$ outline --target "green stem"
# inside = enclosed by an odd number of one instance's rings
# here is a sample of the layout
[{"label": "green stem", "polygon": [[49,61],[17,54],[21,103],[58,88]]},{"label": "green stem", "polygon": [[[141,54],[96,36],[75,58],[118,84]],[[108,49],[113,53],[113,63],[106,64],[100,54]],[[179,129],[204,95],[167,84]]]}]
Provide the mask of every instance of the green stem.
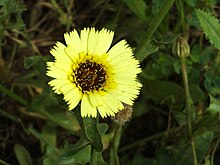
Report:
[{"label": "green stem", "polygon": [[9,164],[1,159],[0,158],[0,163],[3,165],[11,165]]},{"label": "green stem", "polygon": [[149,41],[154,33],[157,29],[164,18],[173,4],[175,0],[164,0],[163,4],[161,6],[159,11],[155,17],[151,20],[148,28],[145,34],[145,35],[138,45],[135,51],[136,57],[141,57],[141,55],[144,51],[144,50],[147,46]]},{"label": "green stem", "polygon": [[119,152],[122,152],[128,150],[141,144],[144,144],[145,143],[161,137],[165,135],[164,134],[168,131],[165,131],[161,132],[151,136],[145,138],[137,141],[120,149]]},{"label": "green stem", "polygon": [[185,61],[185,57],[180,57],[181,67],[182,76],[184,85],[186,101],[186,107],[188,123],[188,128],[189,136],[191,140],[191,146],[192,150],[193,158],[194,165],[198,165],[197,157],[195,148],[195,144],[193,138],[191,121],[193,112],[192,111],[192,106],[193,104],[189,89],[188,79],[186,65]]},{"label": "green stem", "polygon": [[61,16],[62,15],[65,14],[57,3],[56,0],[50,0],[50,1],[55,8],[58,12]]},{"label": "green stem", "polygon": [[210,165],[214,165],[214,157],[217,147],[218,147],[220,142],[220,138],[218,139],[217,140],[213,150],[211,154],[211,158]]},{"label": "green stem", "polygon": [[6,88],[0,84],[0,91],[4,93],[15,100],[21,104],[26,106],[28,104],[26,100],[12,92],[12,91]]},{"label": "green stem", "polygon": [[15,43],[12,49],[12,51],[9,64],[8,65],[8,69],[10,69],[12,65],[13,61],[15,57],[18,46],[17,43]]},{"label": "green stem", "polygon": [[114,165],[120,165],[120,163],[118,155],[118,149],[120,142],[122,130],[122,125],[118,124],[116,126],[114,135],[113,140],[113,151],[114,161]]}]

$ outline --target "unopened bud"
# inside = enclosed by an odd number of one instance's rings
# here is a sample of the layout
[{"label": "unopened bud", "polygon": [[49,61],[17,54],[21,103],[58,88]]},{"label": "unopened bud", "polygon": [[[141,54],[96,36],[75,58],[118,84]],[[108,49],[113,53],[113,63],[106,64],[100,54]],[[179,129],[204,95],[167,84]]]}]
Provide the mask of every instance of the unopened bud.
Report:
[{"label": "unopened bud", "polygon": [[113,117],[112,116],[112,120],[118,124],[123,125],[126,123],[124,122],[130,121],[130,120],[132,116],[133,109],[132,106],[125,104],[124,105],[124,109],[120,111]]},{"label": "unopened bud", "polygon": [[175,41],[172,48],[172,53],[176,56],[182,58],[188,57],[190,54],[190,48],[187,42],[184,38],[180,37],[178,37]]}]

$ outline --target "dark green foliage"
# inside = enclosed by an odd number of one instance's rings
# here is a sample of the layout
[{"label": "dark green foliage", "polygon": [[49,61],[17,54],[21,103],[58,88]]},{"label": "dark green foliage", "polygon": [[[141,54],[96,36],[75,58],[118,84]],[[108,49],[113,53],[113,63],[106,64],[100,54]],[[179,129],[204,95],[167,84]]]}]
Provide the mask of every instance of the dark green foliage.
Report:
[{"label": "dark green foliage", "polygon": [[15,144],[14,148],[16,156],[20,164],[27,165],[31,165],[33,164],[31,158],[30,154],[29,153],[23,146],[19,144]]},{"label": "dark green foliage", "polygon": [[[46,62],[53,59],[49,52],[54,45],[56,41],[64,42],[63,33],[75,29],[79,30],[91,26],[101,29],[104,27],[115,31],[114,44],[122,39],[126,39],[135,52],[149,29],[155,26],[155,18],[161,18],[157,15],[161,10],[165,12],[164,3],[172,0],[95,0],[61,1],[55,0],[43,1],[0,0],[0,145],[0,164],[7,165],[76,165],[85,164],[98,165],[115,164],[116,156],[113,151],[113,145],[119,145],[118,153],[120,165],[193,165],[192,142],[194,142],[198,164],[205,165],[220,164],[218,159],[220,130],[219,124],[220,102],[220,45],[219,0],[176,0],[157,28],[149,30],[155,31],[144,44],[146,46],[141,48],[135,56],[141,63],[142,72],[137,78],[143,85],[140,96],[136,99],[133,108],[133,118],[123,126],[117,137],[113,137],[117,126],[110,118],[81,118],[80,113],[80,104],[73,111],[69,111],[62,95],[55,94],[48,85],[50,78],[46,76]],[[191,101],[190,108],[190,114],[187,113],[185,90],[180,59],[172,54],[173,45],[179,37],[185,38],[190,47],[190,55],[185,60]],[[189,122],[192,127],[191,135],[189,129]]]}]

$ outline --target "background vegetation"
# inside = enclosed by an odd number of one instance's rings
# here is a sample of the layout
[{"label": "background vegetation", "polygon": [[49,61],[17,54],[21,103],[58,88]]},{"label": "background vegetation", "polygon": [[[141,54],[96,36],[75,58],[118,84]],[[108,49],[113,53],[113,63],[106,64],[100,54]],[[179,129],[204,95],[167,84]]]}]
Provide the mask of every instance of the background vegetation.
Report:
[{"label": "background vegetation", "polygon": [[[7,165],[29,165],[98,164],[116,164],[139,165],[145,164],[154,165],[183,165],[200,164],[207,165],[220,164],[220,152],[219,148],[220,134],[219,120],[220,102],[220,26],[218,19],[220,12],[220,0],[176,0],[172,5],[171,0],[50,0],[35,0],[31,1],[13,0],[0,0],[0,7],[0,153],[0,164]],[[110,118],[102,119],[97,123],[92,119],[81,119],[78,115],[78,106],[73,112],[67,111],[66,105],[61,96],[54,94],[48,84],[49,78],[45,75],[46,69],[46,61],[52,60],[49,51],[56,41],[64,42],[63,33],[75,29],[79,30],[91,26],[100,29],[104,27],[115,31],[114,43],[122,39],[126,39],[135,51],[135,56],[140,60],[143,71],[139,77],[143,85],[140,96],[135,102],[132,119],[123,126],[114,137],[117,126]],[[182,74],[185,69],[180,66],[185,66],[187,71],[190,96],[185,97],[186,88]],[[175,56],[182,53],[187,46],[188,42],[191,52],[188,58]],[[118,151],[119,163],[115,150]],[[170,7],[164,4],[170,3]]]}]

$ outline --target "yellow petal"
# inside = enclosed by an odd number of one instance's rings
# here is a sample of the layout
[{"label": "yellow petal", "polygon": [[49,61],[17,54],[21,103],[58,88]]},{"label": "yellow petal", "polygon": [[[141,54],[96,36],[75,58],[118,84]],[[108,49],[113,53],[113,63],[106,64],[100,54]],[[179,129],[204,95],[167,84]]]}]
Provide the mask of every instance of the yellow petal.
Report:
[{"label": "yellow petal", "polygon": [[89,94],[89,96],[91,103],[94,107],[102,106],[103,104],[103,102],[101,96],[96,92]]},{"label": "yellow petal", "polygon": [[118,111],[123,109],[124,107],[120,100],[116,97],[115,97],[108,93],[105,93],[107,94],[102,97],[102,98],[105,103],[111,110],[112,111],[115,113],[119,112]]},{"label": "yellow petal", "polygon": [[68,55],[72,58],[70,59],[74,59],[75,55],[76,57],[81,51],[82,53],[82,47],[81,40],[77,31],[75,30],[73,30],[73,31],[69,33],[65,33],[64,36],[67,46],[68,49],[65,49],[66,53],[68,53]]},{"label": "yellow petal", "polygon": [[109,58],[109,62],[110,61],[116,58],[124,57],[126,59],[127,57],[127,61],[131,56],[132,58],[133,53],[131,49],[125,40],[122,40],[116,44],[108,51],[109,56],[108,60]]},{"label": "yellow petal", "polygon": [[108,116],[115,116],[115,113],[105,104],[101,105],[103,106],[99,106],[97,107],[98,111],[102,118],[104,118]]},{"label": "yellow petal", "polygon": [[98,32],[94,29],[96,28],[91,28],[89,33],[88,40],[88,46],[87,44],[88,48],[88,54],[93,54],[96,55],[94,54],[97,46],[98,34]]},{"label": "yellow petal", "polygon": [[64,95],[66,94],[73,89],[77,88],[75,84],[71,82],[72,83],[69,83],[63,86],[59,89]]},{"label": "yellow petal", "polygon": [[93,53],[100,56],[105,53],[107,53],[107,52],[110,47],[111,46],[114,34],[114,32],[107,30],[103,28],[99,33],[98,31],[98,36],[96,44],[96,47]]},{"label": "yellow petal", "polygon": [[66,46],[59,42],[57,42],[55,46],[50,50],[50,53],[55,57],[56,61],[58,61],[60,63],[69,64],[67,65],[71,64],[72,61],[70,57],[66,54],[64,50],[65,50]]},{"label": "yellow petal", "polygon": [[128,104],[129,105],[133,105],[134,102],[133,101],[136,96],[136,95],[131,94],[124,91],[118,90],[119,89],[115,89],[110,92],[108,93],[110,93],[114,96],[118,98],[118,99],[124,103]]},{"label": "yellow petal", "polygon": [[68,80],[62,79],[53,79],[55,80],[51,80],[48,84],[54,88],[51,89],[53,89],[55,93],[61,94],[60,88],[66,85],[67,84],[72,83]]},{"label": "yellow petal", "polygon": [[70,74],[70,72],[68,72],[63,69],[57,68],[54,64],[54,62],[47,62],[47,69],[48,69],[46,74],[51,77],[56,78],[68,79]]},{"label": "yellow petal", "polygon": [[83,52],[88,53],[88,38],[90,31],[90,29],[88,28],[83,28],[85,29],[81,30],[80,39],[81,39],[82,49]]},{"label": "yellow petal", "polygon": [[72,89],[67,93],[64,95],[64,100],[67,101],[67,102],[69,106],[69,110],[71,110],[75,108],[78,104],[82,97],[82,93],[78,88],[74,88]]},{"label": "yellow petal", "polygon": [[92,106],[91,102],[88,95],[86,94],[84,94],[82,98],[81,105],[81,116],[84,117],[88,117],[86,116],[91,117],[97,117],[97,112],[96,107]]}]

